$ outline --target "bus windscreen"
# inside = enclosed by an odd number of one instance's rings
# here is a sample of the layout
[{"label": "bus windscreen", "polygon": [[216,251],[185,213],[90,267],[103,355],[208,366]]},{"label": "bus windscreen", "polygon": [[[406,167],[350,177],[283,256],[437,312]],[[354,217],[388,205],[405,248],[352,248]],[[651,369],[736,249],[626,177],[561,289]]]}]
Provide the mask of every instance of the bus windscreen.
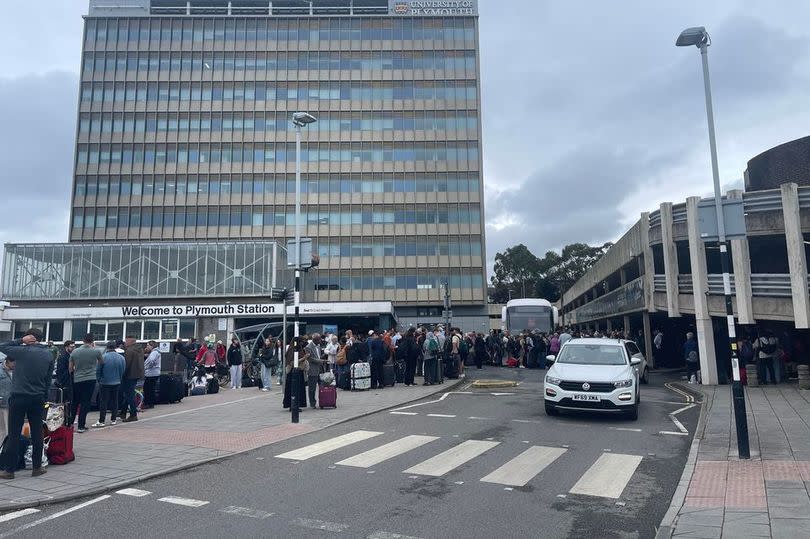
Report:
[{"label": "bus windscreen", "polygon": [[553,316],[551,307],[533,306],[515,306],[507,308],[507,329],[511,332],[534,331],[536,330],[543,333],[550,333],[553,328]]}]

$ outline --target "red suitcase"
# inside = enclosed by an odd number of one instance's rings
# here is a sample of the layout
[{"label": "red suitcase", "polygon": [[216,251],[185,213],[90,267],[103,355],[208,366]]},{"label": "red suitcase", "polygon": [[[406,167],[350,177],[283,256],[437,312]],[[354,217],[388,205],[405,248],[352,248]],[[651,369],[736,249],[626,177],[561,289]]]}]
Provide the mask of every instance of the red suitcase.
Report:
[{"label": "red suitcase", "polygon": [[50,433],[46,455],[50,464],[60,465],[69,463],[75,459],[73,448],[74,431],[72,426],[62,426]]},{"label": "red suitcase", "polygon": [[337,392],[337,387],[334,385],[319,385],[318,402],[320,408],[336,408]]}]

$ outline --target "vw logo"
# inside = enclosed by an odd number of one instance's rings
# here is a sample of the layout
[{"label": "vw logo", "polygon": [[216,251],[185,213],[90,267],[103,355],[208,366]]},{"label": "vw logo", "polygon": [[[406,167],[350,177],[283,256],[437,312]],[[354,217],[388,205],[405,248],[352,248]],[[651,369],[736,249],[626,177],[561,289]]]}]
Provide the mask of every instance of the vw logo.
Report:
[{"label": "vw logo", "polygon": [[590,387],[591,387],[589,383],[586,382],[582,384],[582,389],[585,391],[589,391]]}]

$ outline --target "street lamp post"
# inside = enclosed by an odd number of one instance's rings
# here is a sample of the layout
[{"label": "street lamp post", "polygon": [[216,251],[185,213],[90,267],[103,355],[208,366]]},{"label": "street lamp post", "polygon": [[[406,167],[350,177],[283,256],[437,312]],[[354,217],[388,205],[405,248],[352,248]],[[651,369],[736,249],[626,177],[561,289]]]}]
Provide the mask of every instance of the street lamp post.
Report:
[{"label": "street lamp post", "polygon": [[726,232],[719,175],[710,81],[707,53],[707,49],[712,40],[703,26],[685,29],[676,40],[676,46],[697,46],[701,52],[710,147],[719,244],[729,341],[733,378],[732,389],[739,458],[750,458],[749,439],[743,386],[741,381],[739,361],[737,353],[736,334],[730,282],[730,260]]},{"label": "street lamp post", "polygon": [[299,319],[300,293],[301,263],[301,217],[300,213],[301,201],[300,185],[301,181],[301,128],[317,121],[315,117],[305,112],[297,112],[292,115],[292,121],[295,127],[296,147],[295,215],[296,219],[295,227],[294,288],[294,340],[292,344],[293,348],[293,363],[290,392],[291,422],[299,423],[300,404],[298,400],[298,395],[300,390],[299,375],[299,338],[300,334]]}]

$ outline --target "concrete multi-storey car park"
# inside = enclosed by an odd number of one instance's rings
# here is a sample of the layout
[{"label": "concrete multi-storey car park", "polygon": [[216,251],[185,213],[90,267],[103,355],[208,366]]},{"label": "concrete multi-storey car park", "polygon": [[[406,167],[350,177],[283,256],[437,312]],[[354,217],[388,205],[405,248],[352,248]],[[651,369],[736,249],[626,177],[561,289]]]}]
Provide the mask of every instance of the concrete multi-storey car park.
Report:
[{"label": "concrete multi-storey car park", "polygon": [[[477,3],[472,1],[452,2],[365,0],[266,1],[246,0],[91,0],[85,22],[69,239],[72,244],[109,244],[278,241],[281,245],[295,234],[295,149],[291,113],[303,109],[319,119],[302,131],[302,235],[312,237],[322,262],[307,278],[308,303],[391,302],[402,324],[441,320],[444,282],[451,288],[454,318],[460,326],[479,330],[487,324],[486,301]],[[121,298],[75,298],[84,303]],[[25,301],[59,301],[51,297],[29,298]],[[149,305],[151,296],[131,298]],[[194,300],[202,303],[213,298],[200,295]]]},{"label": "concrete multi-storey car park", "polygon": [[[565,322],[584,328],[621,329],[635,334],[643,330],[647,356],[676,355],[686,330],[697,330],[704,384],[729,380],[726,319],[719,255],[716,245],[701,241],[698,223],[698,197],[691,197],[683,204],[663,203],[658,210],[643,215],[583,278],[563,294],[562,303]],[[725,196],[743,200],[747,238],[731,241],[733,272],[731,276],[736,323],[744,333],[755,326],[774,330],[778,336],[786,332],[796,339],[806,339],[810,321],[810,302],[808,298],[808,234],[810,230],[810,176],[801,173],[810,165],[810,136],[775,147],[752,159],[745,173],[747,191],[731,190]],[[656,328],[663,329],[667,351],[653,355],[651,331]]]}]

